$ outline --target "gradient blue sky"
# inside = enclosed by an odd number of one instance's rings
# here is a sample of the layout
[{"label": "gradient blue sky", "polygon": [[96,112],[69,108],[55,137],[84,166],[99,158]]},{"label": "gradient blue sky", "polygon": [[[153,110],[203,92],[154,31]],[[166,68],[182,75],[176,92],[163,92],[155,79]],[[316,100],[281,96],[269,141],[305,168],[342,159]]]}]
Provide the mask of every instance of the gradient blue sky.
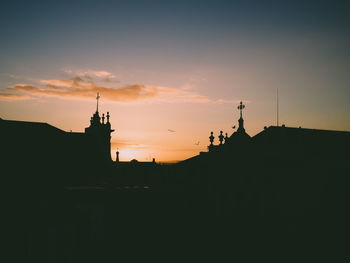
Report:
[{"label": "gradient blue sky", "polygon": [[7,119],[45,121],[65,130],[82,131],[89,123],[89,119],[95,108],[94,97],[89,93],[70,93],[63,96],[46,92],[53,87],[62,91],[68,81],[80,76],[79,88],[107,87],[105,94],[101,91],[101,111],[110,111],[112,124],[116,131],[112,139],[112,149],[120,148],[121,159],[128,160],[134,157],[141,160],[179,160],[193,155],[206,148],[210,131],[217,135],[220,130],[230,133],[238,118],[236,107],[238,101],[243,100],[247,106],[244,114],[248,133],[253,136],[264,127],[275,123],[276,89],[280,91],[280,120],[287,125],[326,129],[350,130],[350,81],[350,45],[349,22],[350,4],[342,1],[2,1],[0,13],[0,117]]}]

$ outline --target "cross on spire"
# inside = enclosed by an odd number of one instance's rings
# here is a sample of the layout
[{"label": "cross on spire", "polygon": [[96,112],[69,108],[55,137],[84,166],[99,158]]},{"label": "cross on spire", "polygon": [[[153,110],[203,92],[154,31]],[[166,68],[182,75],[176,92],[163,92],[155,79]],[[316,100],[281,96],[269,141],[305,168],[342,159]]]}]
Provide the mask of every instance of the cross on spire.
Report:
[{"label": "cross on spire", "polygon": [[245,107],[245,106],[242,102],[241,100],[239,107],[238,105],[237,109],[240,110],[240,118],[242,118],[242,111]]},{"label": "cross on spire", "polygon": [[99,92],[97,92],[96,101],[97,99],[97,107],[96,112],[98,112],[98,102],[100,98]]}]

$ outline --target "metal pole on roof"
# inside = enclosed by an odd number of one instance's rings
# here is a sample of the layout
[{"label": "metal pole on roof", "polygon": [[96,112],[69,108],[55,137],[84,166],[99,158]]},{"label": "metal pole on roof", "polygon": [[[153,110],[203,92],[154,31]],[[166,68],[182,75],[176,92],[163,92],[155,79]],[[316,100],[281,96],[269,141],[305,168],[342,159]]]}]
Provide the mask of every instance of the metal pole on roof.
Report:
[{"label": "metal pole on roof", "polygon": [[277,126],[279,126],[279,92],[277,87]]}]

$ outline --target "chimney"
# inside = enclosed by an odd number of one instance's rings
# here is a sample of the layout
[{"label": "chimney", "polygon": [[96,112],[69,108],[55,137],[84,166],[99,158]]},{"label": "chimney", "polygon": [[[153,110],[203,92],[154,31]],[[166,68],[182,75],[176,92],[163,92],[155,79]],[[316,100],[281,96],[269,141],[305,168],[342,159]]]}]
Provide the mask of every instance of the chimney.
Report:
[{"label": "chimney", "polygon": [[119,162],[119,151],[117,151],[116,154],[116,164],[120,163]]}]

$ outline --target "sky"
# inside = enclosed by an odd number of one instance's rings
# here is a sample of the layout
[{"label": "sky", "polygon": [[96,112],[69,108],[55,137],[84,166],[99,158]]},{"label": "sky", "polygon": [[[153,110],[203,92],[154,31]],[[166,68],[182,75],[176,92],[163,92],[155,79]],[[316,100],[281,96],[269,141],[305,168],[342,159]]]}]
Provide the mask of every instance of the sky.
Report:
[{"label": "sky", "polygon": [[246,130],[252,137],[262,130],[264,126],[276,125],[276,91],[279,91],[279,121],[286,126],[350,131],[350,33],[350,4],[345,1],[179,1],[103,1],[2,1],[0,15],[0,117],[4,119],[46,122],[66,131],[83,132],[96,108],[96,92],[101,93],[99,113],[110,112],[112,128],[116,130],[112,135],[112,158],[115,159],[115,150],[120,150],[120,160],[127,161],[132,159],[165,162],[183,160],[208,149],[210,132],[214,132],[216,145],[220,130],[231,135],[239,117],[237,106],[241,100],[246,106],[243,112]]}]

